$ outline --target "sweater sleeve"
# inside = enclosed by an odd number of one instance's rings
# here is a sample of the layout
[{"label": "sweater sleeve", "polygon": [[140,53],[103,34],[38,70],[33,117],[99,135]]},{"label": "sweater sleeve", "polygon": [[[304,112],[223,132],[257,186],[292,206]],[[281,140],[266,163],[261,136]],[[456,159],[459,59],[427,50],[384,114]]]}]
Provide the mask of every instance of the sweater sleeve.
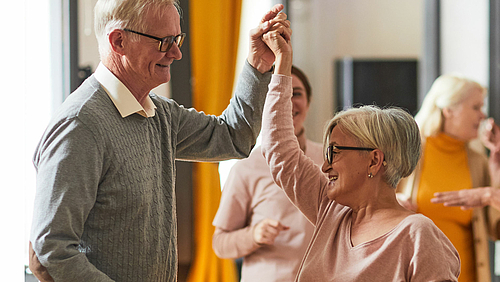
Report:
[{"label": "sweater sleeve", "polygon": [[193,109],[185,109],[180,106],[173,124],[176,133],[176,158],[186,160],[213,161],[247,157],[254,146],[261,127],[262,110],[271,74],[267,73],[262,74],[246,62],[238,81],[234,97],[231,100],[229,105],[220,116],[206,115]]},{"label": "sweater sleeve", "polygon": [[213,235],[212,242],[212,246],[214,251],[218,257],[223,258],[234,259],[246,256],[252,253],[261,247],[253,239],[253,230],[254,226],[246,226],[246,227],[232,231],[227,231],[217,227]]},{"label": "sweater sleeve", "polygon": [[102,149],[98,145],[91,131],[76,118],[71,118],[62,121],[50,128],[43,137],[35,154],[34,163],[37,170],[37,186],[31,235],[31,240],[33,248],[41,263],[48,271],[55,281],[113,281],[89,262],[85,254],[78,249],[86,220],[90,211],[95,204],[98,186],[103,165]]},{"label": "sweater sleeve", "polygon": [[252,211],[251,206],[254,190],[249,187],[250,183],[248,179],[249,174],[247,170],[247,159],[238,162],[232,167],[224,186],[218,210],[212,224],[216,227],[212,240],[212,246],[217,256],[221,258],[237,258],[245,256],[251,253],[261,247],[253,241],[253,226],[250,225]]},{"label": "sweater sleeve", "polygon": [[263,120],[262,145],[262,152],[270,168],[273,178],[277,185],[283,189],[289,198],[309,220],[309,221],[315,225],[321,202],[325,197],[324,193],[328,180],[317,165],[303,153],[294,134],[291,97],[292,97],[292,78],[278,75],[273,75],[264,107]]}]

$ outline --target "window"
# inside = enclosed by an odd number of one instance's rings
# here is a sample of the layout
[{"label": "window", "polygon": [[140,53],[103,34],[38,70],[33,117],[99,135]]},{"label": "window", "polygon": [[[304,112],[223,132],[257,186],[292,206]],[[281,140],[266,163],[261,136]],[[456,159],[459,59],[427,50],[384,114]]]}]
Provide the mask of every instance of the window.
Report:
[{"label": "window", "polygon": [[[235,80],[234,87],[248,55],[249,37],[249,33],[251,29],[255,28],[260,21],[262,17],[273,5],[275,1],[271,0],[261,0],[257,1],[253,0],[242,0],[242,9],[239,40],[238,45],[237,66],[236,64]],[[237,160],[227,160],[219,163],[219,169],[221,188],[222,189],[231,168]],[[260,136],[258,137],[256,146],[260,145]]]},{"label": "window", "polygon": [[3,270],[2,280],[9,281],[24,281],[24,268],[28,263],[28,244],[35,187],[35,171],[31,161],[36,145],[49,121],[52,107],[52,83],[51,69],[54,65],[51,60],[51,45],[57,44],[56,40],[51,42],[50,15],[50,0],[19,0],[2,3],[2,10],[0,14],[0,22],[3,29],[3,43],[0,48],[2,59],[2,92],[2,108],[0,112],[1,128],[1,147],[0,185],[2,192],[2,198],[0,211],[2,226],[7,226],[0,234],[0,240],[3,244],[2,253],[7,254],[0,259]]}]

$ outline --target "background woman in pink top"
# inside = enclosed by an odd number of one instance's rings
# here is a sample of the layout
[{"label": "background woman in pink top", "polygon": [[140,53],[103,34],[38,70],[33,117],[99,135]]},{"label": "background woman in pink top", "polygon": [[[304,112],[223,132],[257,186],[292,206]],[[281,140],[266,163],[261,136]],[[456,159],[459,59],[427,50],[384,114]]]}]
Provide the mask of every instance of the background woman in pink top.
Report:
[{"label": "background woman in pink top", "polygon": [[[247,159],[238,161],[232,168],[225,183],[218,211],[212,224],[216,227],[213,237],[213,248],[218,257],[236,259],[244,256],[240,281],[293,281],[305,251],[313,233],[313,226],[290,201],[285,194],[274,182],[260,148],[256,147]],[[311,92],[311,87],[305,75],[297,67],[292,67],[292,78],[293,94],[291,98],[294,133],[301,149],[316,165],[321,165],[323,158],[322,145],[306,139],[303,125],[309,108]]]},{"label": "background woman in pink top", "polygon": [[273,75],[264,110],[262,151],[270,167],[274,180],[286,193],[289,198],[315,226],[314,233],[298,272],[295,281],[456,281],[460,271],[460,263],[458,253],[443,233],[426,217],[408,210],[399,205],[395,195],[395,188],[401,178],[407,176],[414,170],[421,153],[421,143],[418,127],[410,115],[399,109],[381,109],[371,106],[367,106],[338,113],[329,123],[325,135],[326,159],[321,169],[301,151],[295,135],[291,116],[291,77]]}]

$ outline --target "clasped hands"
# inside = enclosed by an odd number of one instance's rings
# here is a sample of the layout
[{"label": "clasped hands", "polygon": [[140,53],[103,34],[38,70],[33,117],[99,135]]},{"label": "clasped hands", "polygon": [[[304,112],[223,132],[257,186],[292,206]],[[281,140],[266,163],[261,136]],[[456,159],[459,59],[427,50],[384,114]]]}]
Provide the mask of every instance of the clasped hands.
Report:
[{"label": "clasped hands", "polygon": [[[281,12],[283,8],[283,4],[277,4],[268,12],[264,16],[258,26],[250,31],[250,46],[248,58],[248,62],[261,73],[269,71],[274,63],[281,68],[277,73],[281,73],[287,75],[291,75],[292,54],[291,39],[292,31],[290,27],[290,23],[287,19],[287,15]],[[290,69],[288,74],[285,70]]]}]

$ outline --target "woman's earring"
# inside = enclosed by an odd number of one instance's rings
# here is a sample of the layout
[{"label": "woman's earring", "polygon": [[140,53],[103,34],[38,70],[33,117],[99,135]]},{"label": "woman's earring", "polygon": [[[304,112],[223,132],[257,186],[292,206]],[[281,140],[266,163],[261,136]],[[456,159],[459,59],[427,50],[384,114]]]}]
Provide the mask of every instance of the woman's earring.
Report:
[{"label": "woman's earring", "polygon": [[370,172],[368,175],[369,178],[373,178],[373,174]]}]

